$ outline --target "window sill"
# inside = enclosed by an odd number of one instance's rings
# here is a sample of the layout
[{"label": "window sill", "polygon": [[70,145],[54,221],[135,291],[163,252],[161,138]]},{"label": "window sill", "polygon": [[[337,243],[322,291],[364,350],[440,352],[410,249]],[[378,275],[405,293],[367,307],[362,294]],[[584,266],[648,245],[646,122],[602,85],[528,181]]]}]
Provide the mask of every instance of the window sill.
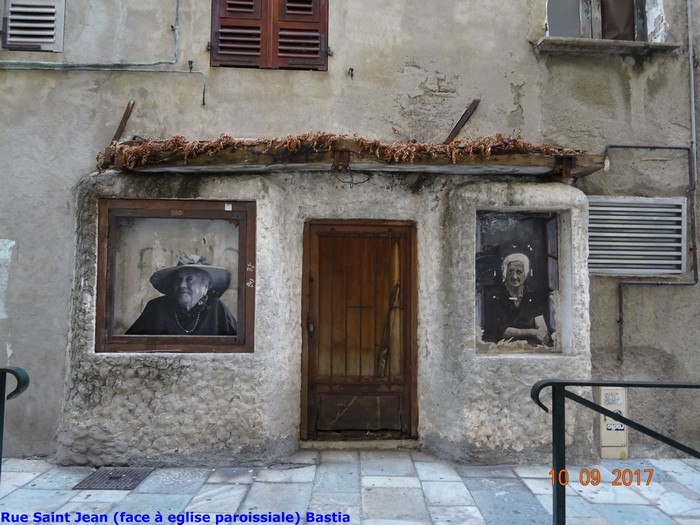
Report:
[{"label": "window sill", "polygon": [[679,48],[681,44],[672,42],[660,43],[582,38],[554,37],[544,37],[535,43],[535,47],[538,53],[592,55],[613,55],[646,56],[656,53],[670,53]]}]

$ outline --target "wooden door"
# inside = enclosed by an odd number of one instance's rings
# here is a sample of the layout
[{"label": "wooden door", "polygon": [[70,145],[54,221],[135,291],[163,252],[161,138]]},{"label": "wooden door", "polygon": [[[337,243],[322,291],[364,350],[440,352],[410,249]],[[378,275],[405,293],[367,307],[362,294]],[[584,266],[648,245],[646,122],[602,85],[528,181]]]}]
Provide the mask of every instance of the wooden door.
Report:
[{"label": "wooden door", "polygon": [[303,360],[302,439],[407,438],[416,436],[415,365],[415,225],[406,222],[370,221],[312,221],[305,226],[304,305],[305,330]]}]

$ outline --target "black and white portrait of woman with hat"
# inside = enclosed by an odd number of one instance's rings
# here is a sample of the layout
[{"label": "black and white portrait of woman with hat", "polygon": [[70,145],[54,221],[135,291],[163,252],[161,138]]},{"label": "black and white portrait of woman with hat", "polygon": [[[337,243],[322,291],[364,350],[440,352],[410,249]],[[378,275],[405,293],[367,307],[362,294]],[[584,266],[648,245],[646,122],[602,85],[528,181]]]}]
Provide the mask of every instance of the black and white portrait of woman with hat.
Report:
[{"label": "black and white portrait of woman with hat", "polygon": [[164,295],[149,301],[141,314],[125,333],[129,335],[237,335],[237,321],[220,298],[229,287],[231,282],[231,272],[225,268],[211,265],[204,257],[179,254],[175,266],[162,269],[152,274],[150,281],[153,287]]}]

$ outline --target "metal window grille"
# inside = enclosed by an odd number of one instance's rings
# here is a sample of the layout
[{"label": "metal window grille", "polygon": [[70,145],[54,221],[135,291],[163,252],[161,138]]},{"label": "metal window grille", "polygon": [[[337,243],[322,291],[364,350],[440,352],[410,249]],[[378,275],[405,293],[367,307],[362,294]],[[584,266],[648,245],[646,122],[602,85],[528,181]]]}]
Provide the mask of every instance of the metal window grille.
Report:
[{"label": "metal window grille", "polygon": [[3,23],[3,47],[18,50],[63,52],[63,40],[65,0],[7,0]]},{"label": "metal window grille", "polygon": [[686,248],[687,236],[686,225],[687,201],[683,198],[594,197],[589,197],[589,272],[596,274],[621,275],[670,275],[683,273],[686,268]]}]

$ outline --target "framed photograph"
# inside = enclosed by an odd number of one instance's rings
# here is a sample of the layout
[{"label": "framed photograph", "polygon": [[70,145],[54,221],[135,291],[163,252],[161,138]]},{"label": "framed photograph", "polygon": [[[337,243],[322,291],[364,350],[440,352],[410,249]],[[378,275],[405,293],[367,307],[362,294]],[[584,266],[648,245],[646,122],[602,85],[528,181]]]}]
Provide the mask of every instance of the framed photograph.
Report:
[{"label": "framed photograph", "polygon": [[253,352],[255,277],[255,202],[238,201],[148,200],[103,199],[99,201],[96,344],[96,352]]},{"label": "framed photograph", "polygon": [[543,349],[555,347],[556,338],[556,309],[559,284],[558,255],[558,219],[555,213],[499,212],[478,212],[477,217],[476,292],[476,320],[482,342],[511,345],[525,349],[535,347]]}]

